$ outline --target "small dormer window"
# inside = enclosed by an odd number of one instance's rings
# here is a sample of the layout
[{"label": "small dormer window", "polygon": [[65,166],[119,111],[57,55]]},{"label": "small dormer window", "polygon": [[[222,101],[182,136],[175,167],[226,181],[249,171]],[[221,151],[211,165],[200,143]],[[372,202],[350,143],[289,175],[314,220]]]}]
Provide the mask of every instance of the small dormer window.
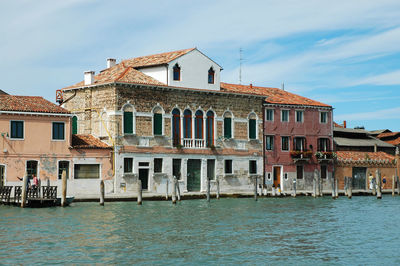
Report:
[{"label": "small dormer window", "polygon": [[176,81],[180,81],[181,68],[180,67],[178,64],[175,64],[174,68],[173,66],[173,80]]},{"label": "small dormer window", "polygon": [[214,80],[215,72],[212,67],[211,67],[208,72],[208,83],[210,84],[214,84]]}]

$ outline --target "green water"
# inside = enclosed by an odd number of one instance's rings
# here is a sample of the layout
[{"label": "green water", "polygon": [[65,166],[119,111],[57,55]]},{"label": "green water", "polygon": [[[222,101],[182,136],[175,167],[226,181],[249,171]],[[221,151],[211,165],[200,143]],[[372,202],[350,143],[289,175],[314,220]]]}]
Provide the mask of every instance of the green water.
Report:
[{"label": "green water", "polygon": [[382,200],[371,197],[354,197],[350,200],[342,197],[334,201],[328,197],[316,199],[309,197],[287,198],[261,198],[256,202],[252,199],[228,199],[212,200],[210,204],[203,200],[190,200],[179,202],[175,207],[169,202],[145,201],[141,207],[134,202],[107,203],[103,208],[96,203],[76,203],[66,208],[27,209],[5,206],[0,206],[0,264],[171,264],[226,264],[231,265],[235,264],[330,265],[400,264],[400,197],[384,196]]}]

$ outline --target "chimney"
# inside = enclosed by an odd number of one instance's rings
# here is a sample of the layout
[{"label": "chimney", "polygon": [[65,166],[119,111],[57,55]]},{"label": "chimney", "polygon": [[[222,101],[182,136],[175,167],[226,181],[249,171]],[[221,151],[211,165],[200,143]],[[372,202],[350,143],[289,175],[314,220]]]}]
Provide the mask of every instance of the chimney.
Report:
[{"label": "chimney", "polygon": [[250,82],[250,88],[253,88],[252,84]]},{"label": "chimney", "polygon": [[347,127],[346,122],[344,119],[343,123],[343,127],[346,128]]},{"label": "chimney", "polygon": [[107,68],[110,68],[116,65],[116,59],[112,58],[107,58]]},{"label": "chimney", "polygon": [[94,83],[94,76],[95,72],[93,71],[85,71],[84,74],[84,85],[90,85]]}]

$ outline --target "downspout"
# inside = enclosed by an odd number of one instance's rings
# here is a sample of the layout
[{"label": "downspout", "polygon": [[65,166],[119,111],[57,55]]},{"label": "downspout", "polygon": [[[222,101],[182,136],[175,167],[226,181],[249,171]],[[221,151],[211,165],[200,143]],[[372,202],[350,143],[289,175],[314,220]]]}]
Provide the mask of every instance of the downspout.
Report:
[{"label": "downspout", "polygon": [[[116,137],[116,141],[115,140],[113,143],[113,157],[114,165],[113,169],[114,181],[114,193],[117,193],[117,173],[116,169],[117,165],[117,157],[116,155],[117,151],[117,147],[116,143],[119,139],[119,124],[117,123]],[[118,94],[117,87],[115,84],[115,95],[116,103],[114,112],[116,113],[117,112],[118,104]]]},{"label": "downspout", "polygon": [[265,108],[264,101],[265,101],[263,98],[262,109],[262,120],[263,118],[262,127],[262,146],[263,164],[263,168],[262,166],[263,172],[263,180],[262,187],[264,190],[265,180],[265,166],[266,162],[265,153],[265,118]]}]

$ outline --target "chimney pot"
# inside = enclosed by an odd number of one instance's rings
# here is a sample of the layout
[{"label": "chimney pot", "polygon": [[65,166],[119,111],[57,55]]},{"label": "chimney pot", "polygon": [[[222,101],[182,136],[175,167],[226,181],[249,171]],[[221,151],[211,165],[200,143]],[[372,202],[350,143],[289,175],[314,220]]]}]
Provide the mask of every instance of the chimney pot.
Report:
[{"label": "chimney pot", "polygon": [[93,71],[85,71],[84,74],[84,85],[90,85],[94,83],[94,76],[95,72]]},{"label": "chimney pot", "polygon": [[252,88],[253,87],[251,83],[250,84],[250,88]]},{"label": "chimney pot", "polygon": [[112,58],[107,58],[107,68],[108,68],[112,67],[116,65],[116,59]]},{"label": "chimney pot", "polygon": [[346,128],[347,126],[346,120],[344,120],[343,123],[343,127]]}]

